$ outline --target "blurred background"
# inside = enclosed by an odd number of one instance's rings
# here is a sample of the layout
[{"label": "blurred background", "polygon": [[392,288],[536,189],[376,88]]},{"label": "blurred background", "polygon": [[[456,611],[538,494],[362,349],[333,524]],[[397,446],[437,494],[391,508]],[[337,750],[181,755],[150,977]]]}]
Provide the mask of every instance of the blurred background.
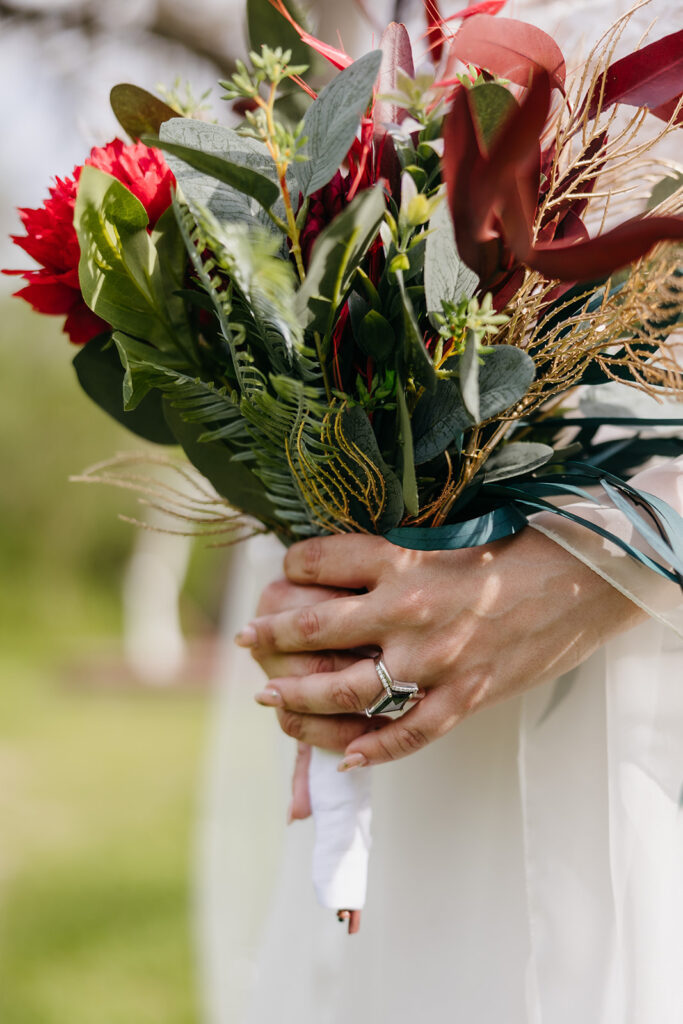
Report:
[{"label": "blurred background", "polygon": [[[258,746],[257,712],[249,695],[230,707],[238,737],[226,761],[212,733],[216,681],[250,672],[220,660],[220,629],[232,553],[140,531],[118,519],[118,513],[141,515],[134,499],[119,491],[69,482],[70,476],[119,451],[139,451],[142,443],[97,410],[77,386],[71,360],[77,350],[60,331],[61,317],[40,316],[10,294],[24,282],[0,275],[2,370],[0,415],[0,1020],[5,1024],[195,1024],[201,1019],[197,959],[197,909],[206,933],[219,913],[213,889],[231,870],[223,835],[228,817],[219,785],[213,800],[210,779],[218,770],[233,775]],[[109,89],[118,82],[132,82],[153,91],[188,81],[196,98],[210,88],[209,105],[223,124],[235,120],[216,83],[246,49],[244,0],[10,0],[0,3],[0,105],[4,134],[0,155],[0,268],[29,268],[31,261],[8,237],[23,233],[16,207],[40,207],[55,176],[67,177],[91,149],[122,134],[108,104]],[[254,934],[237,936],[231,949],[217,943],[218,1000],[231,1021],[253,977],[253,955],[268,892],[252,867],[239,888]],[[364,52],[372,32],[361,10],[352,5],[345,16],[344,43],[351,52]],[[337,5],[317,2],[312,13],[320,34],[336,42]],[[232,871],[245,868],[264,832],[243,839]],[[261,799],[262,820],[285,815],[252,789],[245,800]],[[208,878],[205,895],[194,893],[198,875]]]},{"label": "blurred background", "polygon": [[[138,636],[124,637],[124,588],[135,548],[150,557],[136,529],[118,520],[118,511],[136,512],[124,493],[68,482],[69,475],[119,450],[139,450],[139,442],[99,411],[78,388],[70,361],[76,351],[59,331],[60,318],[39,316],[10,295],[18,279],[1,277],[0,318],[2,337],[2,397],[0,401],[0,944],[0,1018],[4,1024],[187,1023],[199,1021],[190,908],[196,810],[206,738],[207,698],[214,672],[215,634],[226,576],[227,550],[179,544],[167,556],[178,577],[189,564],[178,610],[186,647],[149,637],[163,661],[156,673]],[[219,116],[230,117],[215,85],[243,46],[242,4],[233,0],[78,2],[0,2],[0,103],[5,134],[0,152],[0,267],[27,267],[31,261],[8,240],[11,232],[22,233],[15,206],[39,207],[54,176],[67,176],[91,149],[120,134],[107,99],[114,83],[129,80],[150,89],[187,78],[198,96],[209,87]]]}]

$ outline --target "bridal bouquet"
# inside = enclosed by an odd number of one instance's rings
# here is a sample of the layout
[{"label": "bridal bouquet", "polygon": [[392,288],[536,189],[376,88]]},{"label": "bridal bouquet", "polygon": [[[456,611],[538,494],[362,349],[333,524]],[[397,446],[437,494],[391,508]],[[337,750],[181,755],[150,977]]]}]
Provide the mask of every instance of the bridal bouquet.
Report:
[{"label": "bridal bouquet", "polygon": [[[285,544],[320,533],[361,531],[383,534],[401,546],[430,548],[480,544],[515,532],[536,508],[570,516],[550,500],[559,494],[591,496],[589,483],[624,513],[656,557],[613,537],[629,554],[662,575],[681,581],[683,524],[667,504],[632,489],[621,477],[658,450],[662,438],[642,436],[642,422],[621,418],[628,435],[616,445],[594,445],[595,433],[609,418],[576,419],[569,395],[577,386],[619,381],[658,396],[683,391],[681,372],[664,344],[682,318],[683,179],[649,155],[653,145],[683,123],[683,32],[668,34],[615,61],[622,18],[570,81],[558,43],[534,26],[496,15],[503,3],[479,3],[444,21],[433,0],[427,6],[427,33],[413,46],[403,25],[390,24],[376,49],[356,60],[305,32],[282,0],[249,2],[253,52],[221,86],[244,120],[238,129],[190,116],[172,97],[168,104],[129,84],[112,90],[113,110],[133,141],[95,149],[71,179],[57,180],[43,209],[21,211],[28,235],[14,240],[42,266],[23,273],[28,283],[19,293],[42,312],[66,314],[65,331],[81,347],[74,360],[78,381],[94,401],[144,439],[180,446],[203,478],[191,496],[150,483],[148,499],[212,535],[273,531]],[[362,831],[354,805],[349,836],[323,857],[323,872],[332,877]],[[336,66],[336,75],[317,95],[304,76],[320,55]],[[133,483],[117,460],[92,470],[87,478]],[[353,884],[328,899],[346,908],[362,905],[364,885]],[[642,208],[629,220],[618,217],[626,195]],[[568,427],[579,424],[581,444],[568,439]],[[258,49],[257,29],[269,37]]]}]

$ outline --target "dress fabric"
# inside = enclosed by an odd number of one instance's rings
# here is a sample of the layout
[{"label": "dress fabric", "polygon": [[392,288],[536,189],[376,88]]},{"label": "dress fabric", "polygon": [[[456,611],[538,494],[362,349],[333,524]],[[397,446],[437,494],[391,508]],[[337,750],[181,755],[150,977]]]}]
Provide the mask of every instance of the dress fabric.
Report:
[{"label": "dress fabric", "polygon": [[[604,646],[575,670],[548,685],[474,715],[437,743],[399,762],[373,769],[373,838],[367,901],[360,933],[350,938],[331,912],[316,905],[311,882],[312,822],[284,825],[294,744],[279,733],[272,716],[251,701],[262,678],[245,651],[232,647],[232,637],[249,618],[261,587],[280,574],[281,549],[260,537],[238,551],[226,602],[223,657],[201,811],[196,896],[200,975],[206,1024],[442,1024],[682,1024],[683,1008],[683,610],[675,584],[653,584],[651,574],[594,541],[590,556],[600,572],[652,613],[646,621]],[[506,12],[555,31],[568,56],[583,37],[592,42],[628,6],[622,2],[511,3]],[[658,2],[641,12],[621,49],[634,44],[655,13],[663,18],[658,35],[682,27],[679,3]],[[666,498],[683,514],[683,460],[647,478],[649,490]],[[576,553],[573,533],[539,516],[537,525]]]}]

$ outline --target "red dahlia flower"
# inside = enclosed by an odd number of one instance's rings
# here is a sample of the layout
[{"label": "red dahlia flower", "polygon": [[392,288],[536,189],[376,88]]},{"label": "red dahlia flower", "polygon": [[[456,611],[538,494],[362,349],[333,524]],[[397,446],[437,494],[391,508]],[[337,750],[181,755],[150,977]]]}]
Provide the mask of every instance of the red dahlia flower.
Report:
[{"label": "red dahlia flower", "polygon": [[[73,221],[78,182],[82,168],[76,167],[71,178],[57,179],[42,207],[35,209],[20,209],[20,217],[27,232],[27,236],[13,236],[13,241],[40,265],[39,269],[23,271],[6,270],[2,273],[21,275],[28,284],[14,294],[23,298],[38,312],[66,316],[63,330],[74,344],[83,344],[110,327],[89,309],[82,298],[78,277],[79,247]],[[128,144],[116,138],[103,148],[93,148],[85,163],[109,173],[127,187],[143,203],[152,228],[170,204],[174,179],[160,152],[140,143]]]}]

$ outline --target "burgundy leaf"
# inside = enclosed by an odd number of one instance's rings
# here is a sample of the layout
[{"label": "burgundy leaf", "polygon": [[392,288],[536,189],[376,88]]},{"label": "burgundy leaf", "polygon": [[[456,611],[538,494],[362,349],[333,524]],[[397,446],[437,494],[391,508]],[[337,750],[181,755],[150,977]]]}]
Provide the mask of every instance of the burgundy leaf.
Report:
[{"label": "burgundy leaf", "polygon": [[390,123],[401,123],[408,113],[396,104],[380,98],[397,90],[398,71],[402,71],[410,77],[414,77],[414,67],[412,49],[409,35],[403,24],[392,22],[385,31],[380,42],[382,57],[377,87],[378,98],[374,106],[373,118],[377,126]]},{"label": "burgundy leaf", "polygon": [[522,226],[524,215],[519,202],[510,197],[512,201],[507,204],[504,216],[506,234],[518,259],[527,266],[541,273],[549,279],[580,282],[606,276],[626,266],[645,255],[656,243],[683,239],[683,218],[670,216],[634,218],[596,238],[574,243],[550,243],[544,246],[532,246],[527,225]]},{"label": "burgundy leaf", "polygon": [[566,69],[563,54],[551,36],[536,27],[516,19],[498,18],[484,14],[479,14],[465,20],[450,45],[449,63],[446,72],[446,78],[451,77],[455,60],[481,67],[495,74],[506,78],[519,85],[528,86],[533,72],[545,71],[549,75],[552,86],[564,92]]},{"label": "burgundy leaf", "polygon": [[[680,95],[683,88],[683,30],[679,30],[636,51],[612,64],[599,78],[595,86],[585,97],[580,107],[581,111],[588,105],[588,117],[593,118],[617,102],[637,107],[645,107],[655,111]],[[604,90],[601,101],[600,94],[604,86]]]},{"label": "burgundy leaf", "polygon": [[[651,113],[667,123],[672,119],[681,100],[683,100],[683,92],[669,101],[657,107],[651,109]],[[683,104],[676,115],[676,125],[683,125]]]}]

